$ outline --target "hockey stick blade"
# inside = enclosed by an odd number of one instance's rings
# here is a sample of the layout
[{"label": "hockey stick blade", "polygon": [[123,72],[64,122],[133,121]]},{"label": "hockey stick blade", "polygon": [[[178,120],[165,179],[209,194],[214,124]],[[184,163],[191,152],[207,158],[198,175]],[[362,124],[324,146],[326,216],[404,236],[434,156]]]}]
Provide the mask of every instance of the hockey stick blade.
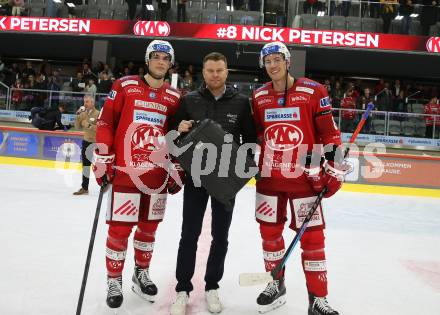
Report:
[{"label": "hockey stick blade", "polygon": [[266,284],[271,281],[273,280],[273,278],[270,272],[267,272],[263,273],[241,273],[239,276],[239,285],[242,286],[252,286],[262,284]]}]

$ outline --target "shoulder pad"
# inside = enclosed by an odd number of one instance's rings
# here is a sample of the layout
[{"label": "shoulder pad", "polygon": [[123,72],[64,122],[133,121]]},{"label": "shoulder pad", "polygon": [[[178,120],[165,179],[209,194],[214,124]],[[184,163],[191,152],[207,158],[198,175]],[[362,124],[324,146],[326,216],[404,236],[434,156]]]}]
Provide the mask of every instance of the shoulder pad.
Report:
[{"label": "shoulder pad", "polygon": [[179,91],[171,87],[167,87],[165,90],[165,94],[166,93],[170,95],[172,95],[178,99],[180,99],[181,95]]},{"label": "shoulder pad", "polygon": [[258,88],[254,93],[254,98],[257,98],[261,96],[268,95],[269,93],[269,87],[270,81],[269,83],[265,83],[262,87]]},{"label": "shoulder pad", "polygon": [[125,87],[129,85],[134,85],[138,86],[139,84],[139,78],[136,76],[126,76],[119,79],[121,83],[121,87]]},{"label": "shoulder pad", "polygon": [[310,79],[302,77],[304,78],[298,78],[298,84],[300,84],[305,86],[314,87],[318,87],[322,85],[320,83]]},{"label": "shoulder pad", "polygon": [[306,78],[299,78],[297,81],[297,85],[295,89],[295,91],[302,92],[310,94],[315,94],[315,90],[317,94],[327,94],[326,92],[326,88],[321,84],[320,83],[310,79]]}]

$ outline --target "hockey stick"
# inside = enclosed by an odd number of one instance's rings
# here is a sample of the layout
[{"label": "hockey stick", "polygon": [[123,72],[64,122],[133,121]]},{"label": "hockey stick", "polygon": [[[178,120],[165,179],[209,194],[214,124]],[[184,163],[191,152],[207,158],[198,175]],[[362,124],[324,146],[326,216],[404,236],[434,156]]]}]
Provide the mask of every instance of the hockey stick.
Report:
[{"label": "hockey stick", "polygon": [[[307,214],[298,232],[293,239],[285,253],[283,258],[279,264],[270,272],[260,273],[243,273],[239,275],[239,286],[251,286],[260,284],[264,284],[276,279],[276,275],[280,272],[285,265],[294,248],[301,238],[305,231],[310,221],[323,198],[323,197],[327,191],[327,187],[324,187],[322,191],[318,195],[316,199],[311,208]],[[354,143],[354,142],[361,130],[371,111],[374,107],[374,104],[370,102],[366,110],[358,124],[356,129],[352,135],[349,142],[350,144]],[[349,152],[349,147],[346,147],[344,154],[344,159],[348,156]]]},{"label": "hockey stick", "polygon": [[102,186],[101,186],[97,204],[91,235],[88,250],[82,282],[80,292],[77,306],[76,315],[80,315],[82,307],[83,301],[88,275],[91,258],[94,245],[95,238],[98,222],[100,210],[104,193],[106,189],[107,185],[107,180],[104,175]]}]

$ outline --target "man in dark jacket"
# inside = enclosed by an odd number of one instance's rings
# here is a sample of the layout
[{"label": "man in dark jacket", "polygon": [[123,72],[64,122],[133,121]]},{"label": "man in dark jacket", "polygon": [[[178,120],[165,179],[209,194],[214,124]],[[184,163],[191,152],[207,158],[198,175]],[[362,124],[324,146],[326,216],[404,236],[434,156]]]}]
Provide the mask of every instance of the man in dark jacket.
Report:
[{"label": "man in dark jacket", "polygon": [[[256,134],[250,110],[249,99],[225,84],[228,73],[226,57],[219,53],[213,52],[204,57],[203,64],[203,75],[205,83],[200,89],[189,93],[181,100],[181,104],[171,125],[181,133],[188,132],[192,127],[193,122],[209,118],[220,124],[225,131],[233,135],[235,142],[240,143],[240,135],[243,143],[256,143]],[[193,289],[191,281],[194,273],[198,238],[201,232],[203,220],[209,196],[204,187],[195,187],[192,177],[188,175],[184,188],[183,215],[182,230],[177,259],[176,276],[178,282],[176,287],[177,297],[171,308],[171,315],[185,315],[189,294]],[[212,216],[211,233],[213,238],[207,263],[205,278],[205,293],[207,305],[210,312],[217,313],[222,310],[222,305],[219,299],[217,291],[224,269],[224,263],[228,246],[228,233],[232,217],[232,210],[214,198],[211,198]]]},{"label": "man in dark jacket", "polygon": [[63,125],[61,121],[62,113],[66,112],[64,104],[60,104],[57,109],[43,109],[39,107],[35,107],[31,109],[31,115],[32,125],[37,128],[41,130],[62,130],[67,131],[70,127],[70,125]]}]

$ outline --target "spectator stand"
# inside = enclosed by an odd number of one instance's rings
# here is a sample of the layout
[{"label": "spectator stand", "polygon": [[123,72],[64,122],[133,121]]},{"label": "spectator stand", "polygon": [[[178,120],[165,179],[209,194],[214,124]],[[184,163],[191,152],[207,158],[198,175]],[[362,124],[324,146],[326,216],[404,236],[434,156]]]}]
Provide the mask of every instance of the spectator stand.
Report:
[{"label": "spectator stand", "polygon": [[[406,113],[396,112],[372,111],[361,133],[368,134],[390,136],[401,136],[417,138],[426,138],[439,139],[440,127],[440,115],[430,115],[419,113]],[[334,117],[337,124],[341,131],[347,133],[352,133],[353,129],[349,126],[357,124],[365,111],[365,110],[337,108],[333,108]],[[425,134],[426,128],[426,117],[433,116],[434,121],[432,134],[428,135]],[[344,124],[344,116],[348,118],[347,112],[351,113],[355,112],[355,116],[353,120],[353,124]]]},{"label": "spectator stand", "polygon": [[215,1],[211,0],[201,1],[191,0],[188,4],[186,11],[186,21],[190,23],[228,24],[255,25],[263,25],[263,20],[261,11],[253,11],[249,10],[249,6],[247,3],[242,5],[235,5],[233,1],[230,5],[225,1]]},{"label": "spectator stand", "polygon": [[[56,108],[61,103],[66,106],[66,113],[72,114],[75,113],[78,108],[83,105],[83,101],[84,95],[90,94],[85,92],[62,91],[27,89],[9,88],[9,96],[7,100],[5,109],[8,110],[28,111],[33,107]],[[95,97],[98,110],[103,104],[107,94],[100,93],[95,93]],[[18,93],[22,93],[22,98],[13,98]]]},{"label": "spectator stand", "polygon": [[[295,14],[290,14],[289,25],[294,28],[319,29],[343,30],[357,32],[377,32],[381,33],[386,32],[396,34],[406,34],[403,23],[404,16],[400,14],[400,5],[397,0],[382,0],[382,3],[365,0],[361,1],[355,0],[344,1],[328,0],[324,1],[314,0],[289,1],[289,12],[295,12]],[[413,4],[411,13],[408,18],[409,23],[408,34],[413,35],[422,35],[422,28],[420,18],[424,5],[420,4]],[[430,26],[429,32],[429,36],[438,36],[440,33],[440,11],[437,15],[437,22]],[[381,14],[387,5],[389,9],[387,14]],[[386,20],[386,29],[384,29],[384,17]]]}]

